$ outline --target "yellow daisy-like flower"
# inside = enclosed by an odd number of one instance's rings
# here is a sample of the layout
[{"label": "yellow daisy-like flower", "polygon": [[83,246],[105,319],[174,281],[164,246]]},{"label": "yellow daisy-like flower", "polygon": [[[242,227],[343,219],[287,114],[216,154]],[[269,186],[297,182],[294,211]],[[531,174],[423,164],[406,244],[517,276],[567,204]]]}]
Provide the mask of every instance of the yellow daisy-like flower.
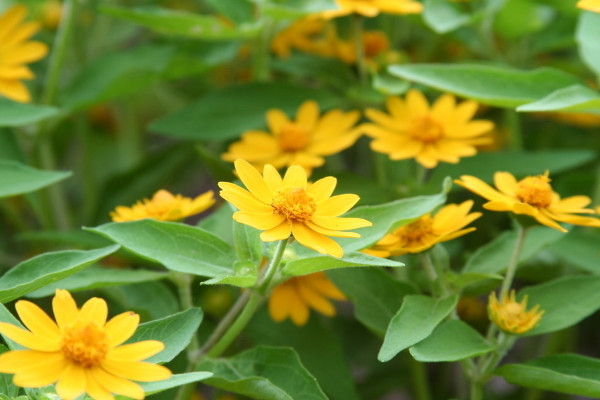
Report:
[{"label": "yellow daisy-like flower", "polygon": [[114,222],[122,222],[138,220],[149,218],[164,221],[174,221],[182,219],[192,215],[198,214],[204,211],[214,204],[215,200],[213,191],[209,191],[199,196],[194,199],[185,197],[181,195],[174,195],[165,190],[158,190],[150,200],[146,199],[139,201],[131,207],[120,206],[116,207],[115,211],[109,214]]},{"label": "yellow daisy-like flower", "polygon": [[290,25],[282,30],[275,36],[271,42],[271,49],[279,58],[286,58],[290,56],[293,49],[309,53],[313,51],[315,37],[323,33],[325,27],[325,23],[322,19],[307,18],[303,18],[294,22]]},{"label": "yellow daisy-like flower", "polygon": [[478,108],[478,102],[468,100],[457,105],[454,96],[447,94],[442,95],[431,107],[423,94],[417,90],[411,90],[407,93],[406,100],[393,96],[387,98],[386,104],[390,114],[374,109],[366,109],[366,115],[375,124],[362,124],[363,131],[374,139],[371,143],[371,147],[374,151],[386,154],[393,160],[414,159],[426,168],[434,168],[439,162],[458,163],[461,157],[474,156],[477,152],[475,146],[489,143],[491,138],[483,136],[494,128],[492,121],[482,120],[471,120]]},{"label": "yellow daisy-like flower", "polygon": [[27,88],[21,81],[34,78],[34,74],[25,64],[36,61],[44,57],[48,51],[47,46],[43,43],[35,41],[28,41],[40,28],[39,23],[35,22],[22,23],[27,13],[27,8],[22,5],[15,5],[3,13],[0,17],[0,95],[18,102],[30,102],[31,98]]},{"label": "yellow daisy-like flower", "polygon": [[56,323],[41,309],[31,302],[22,300],[16,303],[16,309],[27,331],[9,323],[0,322],[0,333],[27,349],[6,352],[0,355],[0,372],[14,374],[13,381],[16,386],[34,388],[43,387],[56,382],[56,391],[62,400],[72,400],[85,393],[96,400],[114,400],[112,393],[142,400],[146,396],[141,386],[132,381],[148,382],[168,379],[172,374],[166,367],[141,361],[163,350],[164,346],[162,342],[151,340],[122,345],[135,331],[139,323],[139,315],[132,312],[122,313],[107,321],[107,303],[101,298],[91,298],[79,310],[69,291],[57,290],[52,303]]},{"label": "yellow daisy-like flower", "polygon": [[266,164],[270,164],[278,169],[286,166],[300,165],[309,173],[314,168],[325,164],[324,156],[335,154],[352,145],[360,135],[360,130],[354,127],[360,117],[360,113],[356,111],[344,112],[338,109],[330,110],[321,117],[318,104],[314,101],[305,101],[298,109],[295,120],[290,120],[284,112],[278,109],[269,109],[266,114],[266,120],[270,132],[254,130],[244,132],[240,141],[231,144],[227,153],[222,154],[222,158],[227,161],[232,162],[238,159],[244,159],[258,168],[262,168]]},{"label": "yellow daisy-like flower", "polygon": [[527,177],[519,181],[511,174],[507,172],[495,172],[494,177],[494,183],[498,191],[476,177],[465,175],[454,182],[489,200],[483,207],[492,211],[510,211],[516,214],[534,217],[539,223],[563,232],[568,232],[556,221],[578,225],[600,227],[600,219],[572,214],[595,214],[594,210],[585,207],[591,203],[591,198],[581,195],[568,197],[563,199],[551,188],[548,170],[542,175]]},{"label": "yellow daisy-like flower", "polygon": [[305,325],[309,318],[311,308],[326,316],[331,317],[335,316],[335,307],[328,299],[341,300],[346,300],[345,296],[329,279],[324,272],[318,272],[309,275],[294,277],[276,286],[269,298],[269,312],[272,319],[278,323],[289,317],[293,323],[299,326]]},{"label": "yellow daisy-like flower", "polygon": [[582,0],[578,1],[577,6],[578,8],[583,9],[589,11],[600,13],[600,0]]},{"label": "yellow daisy-like flower", "polygon": [[539,304],[532,309],[526,312],[528,297],[524,296],[521,302],[516,302],[515,291],[511,290],[510,295],[507,297],[505,292],[501,297],[499,302],[496,296],[496,292],[492,292],[489,297],[488,312],[491,320],[500,328],[504,331],[515,334],[521,334],[529,331],[535,327],[541,319],[544,311],[539,309]]},{"label": "yellow daisy-like flower", "polygon": [[432,247],[438,243],[448,241],[474,231],[475,227],[464,228],[469,224],[481,216],[479,212],[470,213],[474,201],[469,200],[459,204],[450,204],[443,207],[433,216],[426,214],[410,224],[405,225],[388,234],[371,247],[362,251],[368,254],[384,258],[392,256],[397,256],[408,253],[420,253]]},{"label": "yellow daisy-like flower", "polygon": [[311,184],[307,182],[306,170],[297,165],[290,167],[282,178],[274,167],[269,164],[265,165],[262,176],[251,164],[241,159],[235,161],[236,172],[248,191],[233,183],[219,182],[220,195],[239,209],[233,216],[236,221],[264,231],[260,236],[263,241],[267,242],[287,239],[291,234],[301,244],[318,252],[338,257],[343,257],[343,251],[340,245],[327,236],[351,238],[361,237],[358,233],[344,231],[370,226],[372,222],[359,218],[340,218],[339,216],[354,206],[360,198],[354,194],[344,194],[331,197],[337,183],[335,177],[325,177]]},{"label": "yellow daisy-like flower", "polygon": [[318,13],[319,16],[328,19],[353,14],[357,14],[369,17],[375,17],[381,13],[390,14],[416,14],[421,13],[423,9],[423,5],[417,1],[407,0],[335,0],[338,9],[329,10]]},{"label": "yellow daisy-like flower", "polygon": [[[376,69],[377,65],[374,61],[375,58],[385,51],[389,50],[390,46],[387,36],[382,31],[367,31],[362,34],[363,53],[369,66]],[[357,64],[355,44],[353,40],[347,41],[336,38],[332,44],[335,56],[344,62],[350,64]]]}]

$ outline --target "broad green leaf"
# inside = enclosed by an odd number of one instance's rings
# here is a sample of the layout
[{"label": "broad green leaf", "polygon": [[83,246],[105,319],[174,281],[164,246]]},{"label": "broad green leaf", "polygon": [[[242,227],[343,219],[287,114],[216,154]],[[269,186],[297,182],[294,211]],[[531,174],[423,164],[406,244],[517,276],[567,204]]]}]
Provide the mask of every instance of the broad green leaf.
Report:
[{"label": "broad green leaf", "polygon": [[600,368],[600,360],[575,354],[556,354],[533,360],[520,364],[506,364],[495,370],[495,374],[503,377],[509,382],[524,387],[550,391],[592,398],[600,398],[600,376],[598,372]]},{"label": "broad green leaf", "polygon": [[40,105],[18,103],[0,99],[0,127],[14,127],[38,122],[45,119],[55,116],[59,113],[58,109],[53,107]]},{"label": "broad green leaf", "polygon": [[203,382],[207,384],[227,391],[262,400],[326,400],[327,398],[312,375],[305,369],[295,351],[291,348],[282,348],[263,346],[258,346],[226,359],[206,359],[198,365],[199,369],[213,372],[214,376]]},{"label": "broad green leaf", "polygon": [[288,262],[282,269],[283,274],[289,276],[296,276],[305,275],[321,271],[339,268],[358,267],[401,267],[405,265],[401,262],[373,256],[358,252],[352,252],[350,253],[345,253],[342,258],[336,258],[328,256],[317,256],[302,258]]},{"label": "broad green leaf", "polygon": [[198,227],[199,227],[217,236],[228,243],[234,243],[233,234],[233,226],[240,223],[233,220],[233,208],[225,204],[212,213],[198,223]]},{"label": "broad green leaf", "polygon": [[263,255],[262,252],[262,242],[260,239],[260,231],[247,225],[239,223],[233,223],[233,232],[234,246],[238,259],[242,261],[249,261],[258,264],[261,260]]},{"label": "broad green leaf", "polygon": [[405,296],[415,294],[417,290],[403,282],[396,281],[386,270],[376,268],[358,268],[328,271],[327,275],[334,283],[354,304],[354,311],[356,319],[368,328],[383,337],[392,318],[400,307]]},{"label": "broad green leaf", "polygon": [[587,65],[596,75],[600,76],[600,45],[598,38],[600,35],[600,14],[587,11],[581,11],[576,33],[576,39],[579,45],[579,53],[582,59]]},{"label": "broad green leaf", "polygon": [[[325,87],[334,87],[345,90],[356,82],[355,76],[351,68],[347,64],[340,60],[335,58],[325,58],[310,54],[296,52],[283,59],[276,58],[270,63],[270,67],[277,72],[304,79],[319,80]],[[403,81],[393,78],[398,83]]]},{"label": "broad green leaf", "polygon": [[[491,273],[499,273],[503,271],[507,268],[515,245],[517,234],[513,231],[509,232],[504,232],[491,242],[477,249],[468,260],[464,268],[464,272]],[[537,226],[532,228],[527,232],[524,245],[519,259],[519,263],[523,263],[535,255],[545,247],[562,238],[566,235],[557,230],[543,226]]]},{"label": "broad green leaf", "polygon": [[102,235],[120,244],[126,249],[144,258],[160,263],[170,270],[202,276],[214,277],[228,275],[233,275],[233,265],[235,261],[235,253],[229,245],[217,237],[202,229],[180,223],[164,222],[148,219],[138,221],[111,223],[94,228],[85,228]]},{"label": "broad green leaf", "polygon": [[437,326],[431,335],[409,349],[412,356],[417,360],[423,362],[437,362],[456,361],[481,355],[492,351],[495,347],[489,343],[474,329],[463,321],[457,320],[449,320]]},{"label": "broad green leaf", "polygon": [[531,0],[507,0],[497,14],[494,23],[495,30],[502,36],[508,39],[516,39],[539,31],[546,27],[553,19],[555,12],[553,8],[547,5]]},{"label": "broad green leaf", "polygon": [[[4,305],[0,303],[0,322],[9,323],[18,327],[24,329],[23,325],[18,321]],[[7,337],[3,335],[2,336],[9,349],[13,350],[18,349],[23,349],[23,347],[18,344]]]},{"label": "broad green leaf", "polygon": [[121,7],[109,5],[101,5],[98,10],[106,15],[141,25],[156,32],[164,34],[206,40],[228,40],[254,37],[259,31],[260,25],[256,23],[252,24],[242,24],[236,27],[232,27],[214,15],[206,15],[152,6],[128,7]]},{"label": "broad green leaf", "polygon": [[458,296],[454,295],[443,299],[434,299],[430,297],[421,295],[407,295],[404,300],[399,310],[390,322],[386,332],[383,344],[378,355],[378,359],[383,362],[389,361],[401,351],[429,337],[442,320],[454,309],[458,301]]},{"label": "broad green leaf", "polygon": [[441,91],[448,92],[464,97],[476,100],[482,103],[495,106],[511,108],[543,98],[558,89],[580,83],[577,78],[559,70],[545,67],[528,71],[490,65],[464,64],[413,64],[411,65],[394,65],[389,67],[390,74],[435,88]]},{"label": "broad green leaf", "polygon": [[571,232],[553,244],[548,250],[566,262],[581,269],[592,273],[596,275],[600,275],[600,268],[598,243],[600,243],[600,234],[596,230],[592,231],[575,231]]},{"label": "broad green leaf", "polygon": [[374,75],[372,84],[374,89],[386,95],[396,95],[396,96],[404,94],[410,87],[410,83],[407,81],[395,78],[386,73]]},{"label": "broad green leaf", "polygon": [[208,2],[217,12],[219,14],[223,15],[237,25],[250,21],[254,18],[254,14],[253,3],[249,0],[208,0]]},{"label": "broad green leaf", "polygon": [[258,277],[258,262],[254,262],[246,260],[242,261],[237,260],[233,266],[233,274],[219,276],[206,280],[201,283],[203,285],[226,284],[245,288],[253,286],[256,282]]},{"label": "broad green leaf", "polygon": [[545,97],[534,102],[525,104],[517,108],[517,111],[527,112],[553,111],[591,113],[600,114],[600,94],[596,91],[581,85],[574,85],[557,90]]},{"label": "broad green leaf", "polygon": [[147,340],[157,340],[163,342],[165,346],[164,350],[157,354],[147,359],[148,362],[157,363],[162,363],[170,361],[182,351],[186,348],[197,331],[203,317],[203,312],[198,308],[192,308],[164,318],[141,324],[133,336],[125,343],[132,343]]},{"label": "broad green leaf", "polygon": [[458,291],[460,291],[470,285],[475,284],[482,283],[490,281],[497,281],[496,284],[503,280],[503,276],[498,274],[486,273],[463,273],[458,274],[447,274],[445,278],[446,282],[453,287]]},{"label": "broad green leaf", "polygon": [[[140,315],[141,320],[148,321],[162,318],[177,313],[180,309],[179,301],[176,295],[170,286],[162,281],[147,281],[142,283],[106,288],[101,291],[104,298],[111,299],[120,305],[122,309],[132,310]],[[158,297],[160,301],[155,301]]]},{"label": "broad green leaf", "polygon": [[[17,396],[19,389],[12,381],[11,375],[2,373],[0,375],[0,394],[8,396],[6,399],[9,400],[16,396]],[[0,344],[0,353],[4,353],[4,352],[8,351],[8,348]]]},{"label": "broad green leaf", "polygon": [[38,170],[15,161],[0,160],[0,198],[12,196],[32,192],[65,179],[71,176],[71,172]]},{"label": "broad green leaf", "polygon": [[296,113],[297,108],[303,101],[311,99],[318,102],[322,111],[340,103],[336,97],[322,90],[283,83],[251,83],[246,85],[234,86],[212,92],[185,107],[159,119],[152,124],[150,130],[172,137],[194,140],[214,140],[223,141],[239,137],[244,131],[266,127],[265,114],[268,109],[277,108],[291,115]]},{"label": "broad green leaf", "polygon": [[308,14],[311,14],[326,10],[338,8],[336,4],[333,0],[302,0],[300,1],[279,2],[267,1],[263,2],[262,6],[262,10],[265,14],[275,19],[296,19]]},{"label": "broad green leaf", "polygon": [[520,296],[528,295],[528,306],[532,307],[539,304],[541,310],[545,311],[538,326],[523,335],[530,336],[557,331],[574,325],[600,308],[600,277],[592,276],[570,276],[526,288],[519,293]]},{"label": "broad green leaf", "polygon": [[0,303],[5,303],[18,298],[45,286],[74,274],[80,271],[117,250],[119,246],[113,245],[105,248],[85,251],[75,250],[71,250],[52,252],[39,255],[21,263],[11,269],[0,278]]},{"label": "broad green leaf", "polygon": [[443,0],[424,0],[424,7],[423,18],[427,25],[437,33],[443,34],[454,30],[470,22],[471,18],[468,14],[461,11],[458,4]]},{"label": "broad green leaf", "polygon": [[120,285],[126,285],[140,282],[163,279],[169,276],[169,274],[158,272],[139,269],[135,270],[96,267],[92,266],[57,282],[51,283],[29,294],[26,296],[35,298],[48,296],[53,294],[57,288],[64,289],[71,291],[80,291]]},{"label": "broad green leaf", "polygon": [[204,371],[197,372],[191,372],[179,374],[174,374],[168,379],[160,381],[152,382],[144,382],[140,384],[144,390],[147,394],[151,394],[163,391],[169,389],[181,386],[187,384],[204,380],[213,376],[213,373]]}]

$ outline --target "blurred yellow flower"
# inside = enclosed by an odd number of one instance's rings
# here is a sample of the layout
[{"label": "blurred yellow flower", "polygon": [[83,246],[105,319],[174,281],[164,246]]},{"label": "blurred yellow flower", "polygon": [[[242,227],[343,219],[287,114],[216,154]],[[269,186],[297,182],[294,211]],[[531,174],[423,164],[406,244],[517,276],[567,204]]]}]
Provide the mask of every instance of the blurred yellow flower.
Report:
[{"label": "blurred yellow flower", "polygon": [[20,80],[31,79],[35,77],[33,73],[25,64],[36,61],[44,57],[49,50],[44,43],[27,40],[40,29],[38,22],[23,22],[28,10],[25,6],[16,4],[0,15],[0,95],[18,102],[30,102],[31,98],[28,89]]},{"label": "blurred yellow flower", "polygon": [[240,141],[231,144],[227,152],[222,155],[223,159],[230,162],[240,159],[244,159],[258,168],[262,168],[266,164],[271,164],[277,169],[287,166],[300,165],[310,174],[313,168],[321,166],[325,163],[324,156],[335,154],[352,145],[360,135],[360,131],[354,127],[360,117],[360,113],[356,111],[345,112],[338,109],[330,110],[321,117],[318,104],[313,101],[305,101],[298,109],[295,121],[290,120],[284,112],[278,109],[269,109],[266,114],[266,120],[270,132],[254,130],[244,132]]},{"label": "blurred yellow flower", "polygon": [[577,7],[585,10],[600,13],[600,0],[579,0],[577,3]]},{"label": "blurred yellow flower", "polygon": [[489,297],[488,312],[491,320],[500,328],[504,331],[515,334],[521,334],[529,331],[535,327],[541,319],[544,311],[539,309],[539,304],[532,309],[526,312],[528,297],[524,296],[521,302],[517,302],[515,296],[515,291],[511,290],[510,294],[507,299],[506,292],[502,295],[499,302],[496,296],[496,292],[492,292]]},{"label": "blurred yellow flower", "polygon": [[384,258],[392,256],[397,256],[408,253],[417,253],[425,251],[438,243],[448,241],[474,231],[475,227],[463,228],[482,215],[478,212],[469,213],[474,203],[470,200],[459,204],[450,204],[443,207],[433,216],[426,214],[410,224],[405,225],[388,234],[371,247],[362,251],[365,253]]},{"label": "blurred yellow flower", "polygon": [[[372,69],[377,69],[377,63],[375,62],[375,58],[385,51],[389,50],[390,46],[388,38],[383,32],[374,30],[363,32],[362,37],[363,50],[366,61]],[[357,60],[356,55],[356,47],[353,40],[345,41],[336,37],[332,42],[331,45],[333,49],[332,54],[336,57],[348,64],[356,64]]]},{"label": "blurred yellow flower", "polygon": [[278,57],[283,58],[289,57],[293,48],[308,53],[313,51],[315,37],[323,33],[325,27],[325,23],[322,19],[307,18],[303,18],[294,22],[290,25],[282,30],[275,36],[271,42],[271,49]]},{"label": "blurred yellow flower", "polygon": [[101,298],[91,298],[79,310],[69,291],[57,290],[52,302],[56,323],[41,309],[31,302],[22,300],[16,303],[16,309],[27,331],[9,323],[0,322],[0,333],[27,349],[6,352],[0,355],[0,372],[14,374],[13,382],[20,387],[38,388],[57,382],[56,391],[62,400],[72,400],[85,393],[96,400],[114,400],[112,393],[138,399],[144,399],[144,390],[135,381],[147,382],[163,380],[171,377],[171,372],[165,367],[141,361],[163,350],[164,344],[158,341],[150,340],[120,345],[133,335],[139,323],[139,316],[132,312],[122,313],[107,321],[107,303]]},{"label": "blurred yellow flower", "polygon": [[498,191],[476,177],[464,175],[454,182],[487,199],[489,201],[482,206],[490,211],[510,211],[516,214],[534,217],[539,223],[563,232],[568,232],[556,222],[558,221],[578,225],[600,227],[600,219],[572,214],[595,214],[594,210],[585,207],[591,203],[591,198],[582,195],[574,196],[563,199],[553,190],[550,184],[549,171],[542,175],[530,176],[518,181],[510,172],[495,172],[494,177],[494,183]]},{"label": "blurred yellow flower", "polygon": [[372,137],[371,147],[374,151],[386,154],[393,160],[414,159],[426,168],[434,168],[439,162],[458,163],[461,157],[472,156],[477,153],[475,146],[489,143],[492,138],[483,136],[494,128],[492,121],[482,120],[471,120],[478,108],[478,103],[470,100],[457,104],[453,95],[445,94],[438,98],[431,107],[423,94],[417,90],[410,90],[406,96],[406,100],[393,96],[387,98],[386,104],[390,114],[374,109],[366,109],[366,116],[374,122],[361,125],[363,132]]},{"label": "blurred yellow flower", "polygon": [[327,19],[353,14],[357,14],[369,17],[375,17],[381,13],[390,14],[417,14],[422,12],[423,8],[422,4],[416,1],[408,0],[335,0],[338,9],[327,10],[316,14]]},{"label": "blurred yellow flower", "polygon": [[204,211],[214,204],[215,200],[213,191],[208,191],[194,199],[172,194],[165,190],[158,190],[150,200],[146,199],[139,201],[131,207],[119,206],[109,214],[114,222],[122,222],[138,220],[148,218],[164,221],[174,221],[182,219],[192,215],[198,214]]},{"label": "blurred yellow flower", "polygon": [[358,233],[344,231],[373,225],[369,221],[359,218],[340,218],[339,216],[354,206],[360,197],[354,194],[344,194],[331,197],[337,183],[335,177],[325,177],[311,184],[307,183],[306,171],[298,165],[291,166],[282,178],[274,167],[269,164],[265,165],[262,176],[252,165],[240,159],[235,161],[236,173],[248,190],[229,182],[219,182],[220,195],[239,209],[233,216],[236,221],[264,231],[260,236],[263,241],[267,242],[287,239],[291,234],[301,244],[318,252],[338,257],[343,257],[343,251],[340,245],[327,236],[353,238],[361,237]]},{"label": "blurred yellow flower", "polygon": [[305,325],[309,318],[309,314],[311,308],[326,316],[331,317],[335,315],[335,310],[334,306],[328,299],[341,300],[346,300],[345,296],[329,279],[324,272],[318,272],[309,275],[294,277],[282,283],[275,287],[269,298],[269,312],[272,319],[278,323],[290,317],[293,323],[299,326]]},{"label": "blurred yellow flower", "polygon": [[58,0],[46,0],[43,4],[41,8],[41,21],[45,28],[53,30],[57,29],[57,28],[60,23],[62,15],[63,7],[62,2]]}]

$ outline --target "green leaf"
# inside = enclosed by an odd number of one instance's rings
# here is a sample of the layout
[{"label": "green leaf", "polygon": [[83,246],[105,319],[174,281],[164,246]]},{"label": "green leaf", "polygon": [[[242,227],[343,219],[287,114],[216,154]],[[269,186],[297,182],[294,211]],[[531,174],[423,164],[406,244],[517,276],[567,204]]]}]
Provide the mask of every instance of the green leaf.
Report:
[{"label": "green leaf", "polygon": [[271,17],[275,19],[296,19],[308,14],[311,14],[326,10],[338,8],[333,0],[301,0],[299,1],[278,2],[268,1],[262,2],[263,12]]},{"label": "green leaf", "polygon": [[221,14],[231,20],[235,25],[250,21],[254,18],[254,14],[253,3],[249,0],[208,0],[208,3],[216,10],[218,14]]},{"label": "green leaf", "polygon": [[586,11],[582,11],[580,15],[579,21],[576,32],[576,40],[579,45],[579,54],[587,66],[598,76],[600,76],[600,44],[598,41],[598,37],[600,37],[600,14]]},{"label": "green leaf", "polygon": [[100,5],[99,12],[120,19],[138,24],[161,34],[172,35],[205,40],[225,40],[251,38],[259,34],[260,28],[259,23],[249,24],[242,24],[236,27],[231,27],[215,16],[192,13],[153,6],[127,7],[121,7],[109,5]]},{"label": "green leaf", "polygon": [[165,349],[159,353],[145,360],[152,363],[162,363],[170,361],[187,347],[193,337],[198,329],[203,317],[203,312],[198,308],[192,308],[164,318],[141,324],[133,336],[125,343],[133,343],[145,340],[157,340],[164,343]]},{"label": "green leaf", "polygon": [[558,89],[579,83],[577,78],[559,70],[546,67],[527,71],[510,68],[489,65],[465,64],[414,64],[410,65],[394,65],[389,67],[390,74],[436,88],[441,91],[453,93],[460,96],[476,100],[482,103],[495,106],[511,108],[543,98]]},{"label": "green leaf", "polygon": [[[7,395],[6,399],[10,400],[18,395],[19,388],[13,384],[11,375],[2,373],[0,375],[0,395]],[[8,348],[0,344],[0,353],[4,353],[4,352],[8,351]]]},{"label": "green leaf", "polygon": [[147,281],[163,279],[169,276],[169,274],[158,272],[139,269],[139,270],[120,269],[92,266],[57,282],[51,283],[27,295],[29,297],[37,298],[52,295],[57,288],[69,290],[73,292],[129,284]]},{"label": "green leaf", "polygon": [[153,382],[147,382],[139,383],[147,394],[151,394],[188,384],[204,380],[213,376],[212,372],[199,371],[201,372],[191,372],[172,375],[169,379]]},{"label": "green leaf", "polygon": [[573,85],[568,87],[557,90],[551,93],[547,96],[537,101],[519,106],[516,111],[525,112],[556,111],[579,113],[589,113],[600,114],[600,94],[596,91],[581,85]]},{"label": "green leaf", "polygon": [[35,169],[15,161],[0,160],[0,198],[12,196],[32,192],[65,179],[71,176],[71,172],[55,171],[48,171]]},{"label": "green leaf", "polygon": [[126,249],[144,258],[160,263],[170,270],[202,276],[212,277],[233,275],[233,265],[235,261],[235,253],[229,245],[217,237],[201,229],[180,223],[164,222],[147,219],[138,221],[114,223],[110,223],[94,228],[85,228],[88,230],[102,235],[120,244]]},{"label": "green leaf", "polygon": [[233,222],[233,232],[234,246],[238,259],[242,261],[249,261],[258,264],[261,260],[263,256],[262,251],[262,242],[260,239],[260,231],[244,224]]},{"label": "green leaf", "polygon": [[45,119],[55,116],[59,113],[58,109],[53,107],[40,105],[26,104],[0,99],[0,127],[13,127],[36,123]]},{"label": "green leaf", "polygon": [[[4,305],[0,303],[0,321],[2,322],[9,323],[18,327],[24,329],[23,325],[12,315]],[[24,348],[18,344],[10,339],[6,336],[2,335],[5,342],[11,350],[20,349]]]},{"label": "green leaf", "polygon": [[600,398],[600,376],[598,372],[600,368],[600,360],[575,354],[559,354],[544,357],[519,364],[506,364],[496,370],[495,374],[503,377],[509,382],[524,387],[594,398]]},{"label": "green leaf", "polygon": [[552,20],[555,14],[555,10],[551,7],[532,0],[507,0],[497,14],[494,23],[495,30],[507,39],[516,39],[539,31],[546,27]]},{"label": "green leaf", "polygon": [[[508,266],[515,244],[517,235],[515,231],[504,232],[491,242],[477,249],[468,260],[464,268],[464,272],[491,273],[499,273],[505,270]],[[543,226],[537,226],[530,229],[526,235],[522,251],[518,262],[523,263],[535,255],[545,247],[562,238],[565,234],[557,230]]]},{"label": "green leaf", "polygon": [[481,355],[493,351],[495,347],[489,343],[474,329],[463,321],[457,320],[449,320],[439,325],[430,336],[409,349],[412,356],[417,360],[423,362],[439,362],[456,361]]},{"label": "green leaf", "polygon": [[405,296],[415,294],[417,290],[403,282],[396,281],[386,270],[375,268],[355,268],[357,269],[331,270],[327,274],[338,288],[354,303],[354,312],[357,320],[380,336],[383,337],[392,318],[400,307]]},{"label": "green leaf", "polygon": [[328,256],[318,256],[302,258],[288,262],[282,269],[283,274],[289,276],[295,276],[306,275],[317,272],[322,271],[339,268],[358,267],[401,267],[405,265],[401,262],[373,256],[358,252],[352,252],[350,253],[345,253],[342,258],[336,258]]},{"label": "green leaf", "polygon": [[227,391],[262,400],[326,400],[327,398],[312,375],[305,369],[295,351],[291,348],[280,348],[264,346],[258,346],[227,359],[206,359],[199,364],[198,368],[214,372],[214,377],[207,379],[204,383]]},{"label": "green leaf", "polygon": [[290,115],[295,114],[298,107],[303,101],[311,99],[318,102],[322,110],[328,109],[335,105],[339,104],[339,100],[329,93],[309,87],[297,86],[285,83],[251,83],[245,85],[233,86],[210,93],[183,108],[165,116],[154,122],[150,128],[153,131],[177,138],[195,140],[215,140],[222,141],[237,138],[246,130],[259,129],[266,125],[265,118],[266,111],[271,108],[277,108]]},{"label": "green leaf", "polygon": [[450,32],[470,22],[471,18],[467,13],[462,12],[457,4],[443,0],[424,0],[424,7],[423,18],[427,25],[437,33],[441,34]]},{"label": "green leaf", "polygon": [[0,278],[0,303],[6,303],[73,274],[80,271],[117,250],[119,246],[114,245],[104,248],[85,251],[74,250],[60,251],[42,254],[23,262],[12,268]]},{"label": "green leaf", "polygon": [[373,80],[372,84],[374,89],[386,95],[396,95],[396,96],[404,94],[410,87],[410,83],[405,80],[400,79],[393,77],[386,73],[381,73],[373,76]]},{"label": "green leaf", "polygon": [[260,264],[250,261],[238,261],[233,264],[233,275],[228,275],[218,276],[212,279],[206,280],[201,283],[203,285],[226,284],[245,288],[253,286],[256,282],[258,277],[258,265]]},{"label": "green leaf", "polygon": [[378,357],[380,361],[385,362],[390,360],[401,351],[429,337],[434,330],[438,325],[455,307],[458,301],[458,296],[454,295],[446,298],[437,300],[427,296],[419,295],[407,295],[404,300],[399,310],[390,322],[386,332],[383,344],[379,352]]},{"label": "green leaf", "polygon": [[[139,314],[141,319],[146,321],[158,319],[177,313],[180,309],[179,301],[171,287],[161,281],[147,281],[142,283],[113,287],[101,291],[104,297],[111,299],[120,305],[122,309],[131,310]],[[160,301],[155,301],[158,297]]]},{"label": "green leaf", "polygon": [[528,295],[528,308],[539,304],[541,310],[545,311],[539,324],[530,331],[523,335],[528,336],[537,335],[560,330],[574,325],[600,308],[600,277],[585,276],[565,277],[538,285],[526,288],[520,292],[520,296]]},{"label": "green leaf", "polygon": [[458,291],[460,291],[470,285],[475,284],[484,283],[490,281],[499,281],[503,280],[503,276],[498,274],[484,273],[463,273],[457,274],[450,274],[446,275],[445,279],[447,283],[453,287]]},{"label": "green leaf", "polygon": [[596,231],[573,231],[553,244],[548,250],[569,264],[596,275],[600,275],[600,263],[598,263],[598,243],[600,243],[600,234]]}]

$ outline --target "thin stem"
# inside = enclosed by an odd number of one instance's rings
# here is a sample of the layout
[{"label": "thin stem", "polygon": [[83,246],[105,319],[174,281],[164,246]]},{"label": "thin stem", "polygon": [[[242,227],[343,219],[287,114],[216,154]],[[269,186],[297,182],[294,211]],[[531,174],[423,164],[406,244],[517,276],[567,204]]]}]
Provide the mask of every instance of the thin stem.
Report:
[{"label": "thin stem", "polygon": [[360,82],[362,86],[367,86],[367,70],[365,54],[364,50],[363,37],[363,17],[358,14],[354,14],[352,19],[353,23],[354,44],[356,56],[356,61],[359,74]]},{"label": "thin stem", "polygon": [[375,165],[375,170],[376,180],[380,187],[388,187],[388,181],[386,167],[386,161],[387,155],[379,153],[373,152]]},{"label": "thin stem", "polygon": [[520,223],[517,223],[517,236],[514,249],[508,266],[504,280],[502,284],[500,292],[500,296],[503,296],[508,290],[511,287],[517,267],[518,263],[523,247],[526,237],[527,229],[523,227]]},{"label": "thin stem", "polygon": [[[177,286],[178,293],[181,307],[184,310],[186,310],[194,307],[192,290],[193,278],[191,275],[183,273],[175,273],[173,280]],[[199,347],[198,337],[194,334],[190,343],[187,348],[188,358],[191,362],[193,356],[195,355]]]},{"label": "thin stem", "polygon": [[411,357],[410,356],[411,362],[410,366],[412,374],[413,384],[417,400],[431,400],[431,395],[429,389],[429,385],[427,379],[425,365]]},{"label": "thin stem", "polygon": [[482,400],[483,398],[483,386],[480,381],[473,380],[471,381],[470,390],[470,400]]},{"label": "thin stem", "polygon": [[265,294],[267,293],[272,279],[280,263],[286,247],[289,240],[289,238],[284,240],[279,241],[276,248],[272,258],[262,278],[258,283],[258,289],[261,294]]},{"label": "thin stem", "polygon": [[516,111],[508,108],[505,112],[505,119],[510,131],[510,145],[512,150],[517,151],[523,150],[523,143],[522,132],[521,128],[520,117]]},{"label": "thin stem", "polygon": [[[269,46],[271,33],[271,20],[265,19],[261,30],[254,40],[252,56],[252,69],[254,80],[263,82],[269,80],[269,66],[270,50]],[[259,20],[262,18],[269,18],[263,16],[259,5],[257,3],[257,12],[256,19]]]}]

